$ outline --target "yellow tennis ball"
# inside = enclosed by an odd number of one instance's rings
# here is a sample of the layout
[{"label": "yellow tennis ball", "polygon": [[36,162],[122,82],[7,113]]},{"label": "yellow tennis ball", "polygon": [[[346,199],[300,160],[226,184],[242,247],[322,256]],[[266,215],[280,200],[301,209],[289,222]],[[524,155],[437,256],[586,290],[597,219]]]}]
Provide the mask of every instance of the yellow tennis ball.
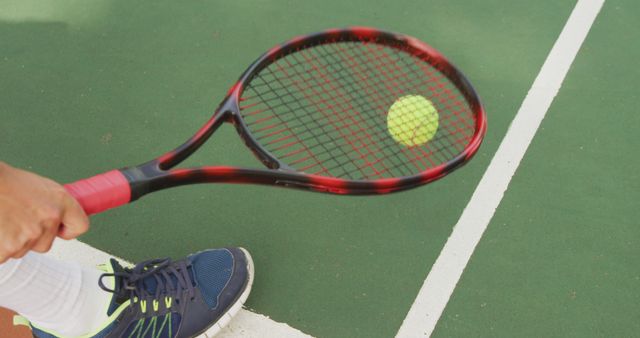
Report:
[{"label": "yellow tennis ball", "polygon": [[439,115],[436,108],[431,101],[420,95],[408,95],[399,98],[393,103],[388,112],[387,119],[387,124],[389,132],[396,142],[409,146],[417,146],[428,142],[433,138],[437,131],[439,124]]}]

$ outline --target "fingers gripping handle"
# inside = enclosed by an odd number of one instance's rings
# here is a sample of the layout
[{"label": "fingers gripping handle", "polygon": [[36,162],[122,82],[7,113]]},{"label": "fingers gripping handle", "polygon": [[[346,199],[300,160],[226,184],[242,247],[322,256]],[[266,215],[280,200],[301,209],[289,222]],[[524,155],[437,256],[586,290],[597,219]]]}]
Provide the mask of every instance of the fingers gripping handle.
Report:
[{"label": "fingers gripping handle", "polygon": [[118,170],[113,170],[108,172],[68,184],[63,187],[76,199],[88,215],[96,214],[128,203],[131,198],[131,190],[129,182],[123,174]]}]

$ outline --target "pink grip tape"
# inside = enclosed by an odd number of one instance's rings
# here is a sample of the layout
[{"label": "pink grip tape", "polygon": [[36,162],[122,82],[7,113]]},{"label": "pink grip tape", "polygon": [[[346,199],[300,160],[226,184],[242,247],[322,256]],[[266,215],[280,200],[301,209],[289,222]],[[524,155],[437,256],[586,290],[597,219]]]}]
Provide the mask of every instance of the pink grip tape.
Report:
[{"label": "pink grip tape", "polygon": [[88,215],[95,214],[126,204],[131,200],[131,189],[128,181],[122,173],[118,170],[113,170],[108,172],[68,184],[64,186],[71,195],[75,197],[84,210]]}]

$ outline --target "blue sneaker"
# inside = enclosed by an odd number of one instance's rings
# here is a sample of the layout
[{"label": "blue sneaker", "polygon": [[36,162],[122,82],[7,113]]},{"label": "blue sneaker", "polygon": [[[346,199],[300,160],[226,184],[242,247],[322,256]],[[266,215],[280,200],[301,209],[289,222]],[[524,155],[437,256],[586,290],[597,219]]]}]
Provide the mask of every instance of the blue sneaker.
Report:
[{"label": "blue sneaker", "polygon": [[[112,259],[100,281],[100,288],[115,294],[108,310],[109,320],[94,333],[81,338],[166,338],[211,337],[219,332],[241,308],[248,297],[253,280],[253,262],[248,252],[242,248],[227,248],[199,252],[181,260],[159,259],[142,262],[131,268],[123,268],[117,261]],[[31,325],[35,338],[63,338],[53,333]],[[115,278],[115,286],[113,290],[106,288],[102,280],[105,278]]]}]

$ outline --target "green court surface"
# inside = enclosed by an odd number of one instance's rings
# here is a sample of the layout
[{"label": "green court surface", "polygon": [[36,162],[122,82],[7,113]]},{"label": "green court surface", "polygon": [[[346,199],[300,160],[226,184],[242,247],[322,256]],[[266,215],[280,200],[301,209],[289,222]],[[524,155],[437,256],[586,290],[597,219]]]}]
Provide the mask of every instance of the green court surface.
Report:
[{"label": "green court surface", "polygon": [[[474,83],[488,112],[489,130],[480,152],[470,164],[444,179],[415,190],[384,196],[348,197],[247,185],[198,185],[164,191],[92,218],[92,230],[80,239],[97,248],[132,261],[165,256],[177,257],[209,247],[242,246],[250,250],[256,263],[256,280],[247,307],[316,337],[391,337],[396,334],[426,277],[466,205],[577,1],[310,1],[65,1],[0,1],[0,160],[67,183],[115,168],[139,164],[180,144],[203,124],[246,66],[271,46],[298,35],[335,27],[366,25],[404,33],[424,40],[449,57]],[[640,333],[640,232],[637,207],[640,196],[637,149],[640,120],[637,113],[639,74],[635,62],[640,57],[637,1],[611,1],[606,2],[456,289],[433,335],[439,337],[567,337],[630,337]],[[259,166],[231,128],[223,126],[199,154],[184,165],[218,164]]]}]

